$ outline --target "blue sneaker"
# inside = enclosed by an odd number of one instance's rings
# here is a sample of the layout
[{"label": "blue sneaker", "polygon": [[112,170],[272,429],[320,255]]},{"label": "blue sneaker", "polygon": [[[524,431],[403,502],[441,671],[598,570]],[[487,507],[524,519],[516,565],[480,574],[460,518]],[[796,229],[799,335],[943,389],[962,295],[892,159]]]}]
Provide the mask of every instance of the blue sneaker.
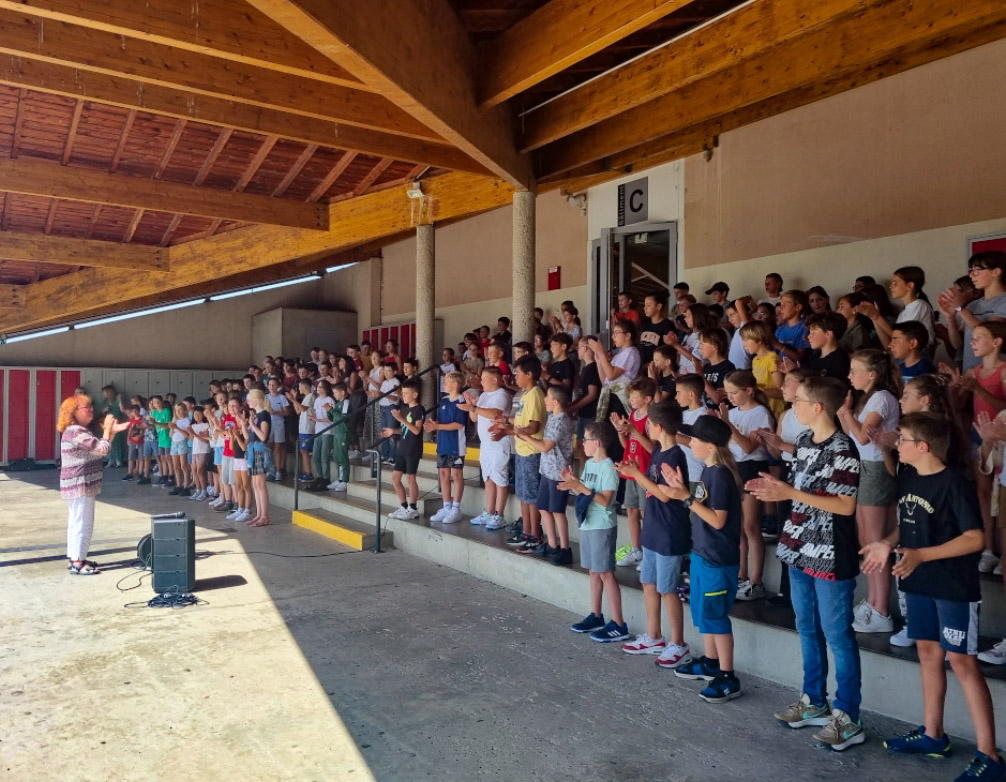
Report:
[{"label": "blue sneaker", "polygon": [[594,641],[602,643],[609,643],[621,641],[630,637],[626,624],[618,625],[614,621],[610,621],[599,629],[591,633],[589,637]]},{"label": "blue sneaker", "polygon": [[714,661],[704,656],[702,656],[680,666],[674,669],[674,673],[677,677],[686,679],[711,681],[715,679],[719,673],[718,661]]},{"label": "blue sneaker", "polygon": [[699,694],[702,699],[709,703],[720,703],[728,701],[738,697],[742,694],[741,691],[740,683],[736,676],[728,676],[720,672]]},{"label": "blue sneaker", "polygon": [[605,626],[605,622],[603,614],[599,616],[592,613],[580,621],[569,628],[574,632],[583,634],[592,632]]},{"label": "blue sneaker", "polygon": [[967,769],[955,779],[955,782],[973,782],[977,781],[986,782],[1000,782],[1006,778],[1006,766],[1001,759],[999,762],[994,761],[982,752],[976,752]]},{"label": "blue sneaker", "polygon": [[952,754],[951,744],[947,734],[938,740],[926,735],[924,725],[906,734],[883,742],[885,748],[893,752],[907,754],[920,754],[934,758],[945,758]]}]

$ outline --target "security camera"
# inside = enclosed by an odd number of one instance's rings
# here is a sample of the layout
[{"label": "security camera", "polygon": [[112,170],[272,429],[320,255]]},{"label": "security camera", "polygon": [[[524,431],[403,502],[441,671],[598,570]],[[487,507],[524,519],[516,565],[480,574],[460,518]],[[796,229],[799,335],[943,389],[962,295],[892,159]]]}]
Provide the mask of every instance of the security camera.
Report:
[{"label": "security camera", "polygon": [[421,199],[424,195],[419,181],[415,181],[409,185],[407,189],[407,194],[410,199]]}]

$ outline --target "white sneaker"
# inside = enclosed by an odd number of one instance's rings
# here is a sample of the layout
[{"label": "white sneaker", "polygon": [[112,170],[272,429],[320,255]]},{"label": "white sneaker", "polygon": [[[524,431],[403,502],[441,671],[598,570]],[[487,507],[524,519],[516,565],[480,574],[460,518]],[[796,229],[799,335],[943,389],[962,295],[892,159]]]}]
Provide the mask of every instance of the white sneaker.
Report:
[{"label": "white sneaker", "polygon": [[994,665],[1002,665],[1006,664],[1006,639],[995,644],[991,649],[981,652],[977,655],[978,659],[983,662]]},{"label": "white sneaker", "polygon": [[642,553],[641,549],[633,549],[624,557],[616,562],[616,566],[623,567],[634,566],[641,563],[642,559]]},{"label": "white sneaker", "polygon": [[442,521],[446,524],[459,523],[462,519],[461,509],[457,507],[452,507]]},{"label": "white sneaker", "polygon": [[188,498],[192,501],[200,501],[204,500],[206,496],[204,491],[200,490],[195,493]]},{"label": "white sneaker", "polygon": [[637,572],[641,572],[641,562],[635,566],[637,567],[635,568]]},{"label": "white sneaker", "polygon": [[894,646],[907,648],[915,645],[915,640],[909,637],[907,633],[907,625],[889,638],[889,643]]},{"label": "white sneaker", "polygon": [[208,507],[212,508],[216,508],[223,504],[223,498],[219,497],[208,503]]},{"label": "white sneaker", "polygon": [[865,599],[858,604],[853,608],[854,621],[865,621],[866,618],[869,612],[872,608]]},{"label": "white sneaker", "polygon": [[419,518],[420,516],[418,509],[409,507],[401,510],[403,515],[400,518],[404,520],[411,520]]},{"label": "white sneaker", "polygon": [[224,517],[228,520],[236,521],[241,514],[244,513],[243,509],[238,508],[231,512]]},{"label": "white sneaker", "polygon": [[361,454],[359,450],[353,449],[348,452],[348,458],[352,460],[353,459],[359,459]]},{"label": "white sneaker", "polygon": [[893,632],[894,626],[891,616],[883,616],[871,605],[865,619],[857,618],[854,621],[852,626],[854,631],[858,633],[888,633]]},{"label": "white sneaker", "polygon": [[252,517],[250,510],[246,509],[233,519],[236,523],[237,522],[243,523],[249,521]]},{"label": "white sneaker", "polygon": [[494,514],[489,516],[485,523],[485,528],[488,530],[493,531],[505,528],[508,525],[500,514]]},{"label": "white sneaker", "polygon": [[474,526],[478,526],[487,523],[490,515],[484,511],[476,516],[475,516],[470,519],[470,524]]},{"label": "white sneaker", "polygon": [[328,485],[328,490],[339,492],[343,492],[347,491],[348,487],[348,483],[341,481],[335,481]]},{"label": "white sneaker", "polygon": [[993,571],[993,575],[998,576],[1002,576],[1003,572],[1003,564],[1001,559],[1000,559]]},{"label": "white sneaker", "polygon": [[431,522],[443,522],[450,513],[452,509],[451,507],[445,505],[439,510],[430,518]]},{"label": "white sneaker", "polygon": [[980,573],[989,574],[995,570],[997,564],[999,564],[999,559],[990,549],[985,549],[981,555],[978,564],[978,569]]},{"label": "white sneaker", "polygon": [[406,518],[405,513],[408,509],[404,507],[399,507],[393,511],[388,514],[388,517],[392,519],[403,520]]},{"label": "white sneaker", "polygon": [[622,644],[621,648],[623,652],[628,654],[639,655],[645,654],[658,655],[662,654],[667,646],[666,642],[662,638],[654,639],[645,634],[638,635],[634,640]]},{"label": "white sneaker", "polygon": [[680,645],[668,642],[656,661],[656,665],[662,668],[672,669],[692,661],[688,644]]},{"label": "white sneaker", "polygon": [[750,601],[767,598],[769,594],[763,585],[747,581],[744,585],[738,588],[735,599],[741,601]]}]

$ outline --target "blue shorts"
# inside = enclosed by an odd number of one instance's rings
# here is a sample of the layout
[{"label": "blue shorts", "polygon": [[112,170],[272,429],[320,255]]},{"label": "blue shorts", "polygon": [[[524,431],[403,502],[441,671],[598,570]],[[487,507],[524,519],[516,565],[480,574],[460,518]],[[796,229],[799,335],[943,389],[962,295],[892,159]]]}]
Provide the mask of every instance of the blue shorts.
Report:
[{"label": "blue shorts", "polygon": [[141,443],[129,443],[128,448],[128,461],[139,461],[142,457],[144,445]]},{"label": "blue shorts", "polygon": [[693,625],[703,634],[725,635],[733,632],[729,614],[736,596],[739,565],[721,566],[712,565],[698,554],[693,553],[691,557],[690,572],[690,603]]},{"label": "blue shorts", "polygon": [[654,584],[661,595],[675,594],[681,580],[683,556],[677,555],[662,555],[643,546],[642,553],[642,562],[640,578],[640,582],[644,584]]},{"label": "blue shorts", "polygon": [[188,451],[187,445],[185,441],[178,441],[180,442],[173,441],[170,447],[170,451],[169,452],[171,456],[183,456],[187,455]]},{"label": "blue shorts", "polygon": [[519,501],[526,503],[536,503],[539,491],[540,475],[540,452],[527,456],[515,455],[514,475],[515,483],[515,493]]},{"label": "blue shorts", "polygon": [[311,453],[313,448],[314,434],[299,434],[297,444],[298,450],[304,452]]},{"label": "blue shorts", "polygon": [[158,446],[156,441],[145,441],[143,446],[141,458],[156,458],[158,454]]},{"label": "blue shorts", "polygon": [[910,639],[937,642],[945,651],[975,656],[978,652],[979,633],[978,629],[980,601],[970,602],[943,600],[911,593],[905,593],[907,608],[907,633]]},{"label": "blue shorts", "polygon": [[558,482],[545,477],[541,475],[535,502],[539,511],[551,513],[565,513],[568,505],[569,497],[568,492],[558,489]]},{"label": "blue shorts", "polygon": [[222,465],[224,446],[218,446],[213,448],[213,464],[218,467]]}]

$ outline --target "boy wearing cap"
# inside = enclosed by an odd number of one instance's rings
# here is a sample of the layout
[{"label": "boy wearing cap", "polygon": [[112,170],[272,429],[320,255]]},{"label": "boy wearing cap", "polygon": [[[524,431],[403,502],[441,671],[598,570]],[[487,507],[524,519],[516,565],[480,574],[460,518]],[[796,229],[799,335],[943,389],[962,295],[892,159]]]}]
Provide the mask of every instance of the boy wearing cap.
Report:
[{"label": "boy wearing cap", "polygon": [[[803,659],[803,692],[799,700],[773,716],[788,727],[823,726],[813,737],[837,751],[866,741],[859,715],[861,696],[861,670],[859,650],[852,626],[855,583],[859,568],[859,552],[855,516],[860,466],[858,455],[847,435],[835,427],[834,416],[846,397],[846,386],[838,378],[810,377],[801,382],[792,405],[799,423],[808,428],[796,438],[791,465],[791,485],[764,473],[744,487],[762,501],[792,501],[791,511],[778,541],[777,556],[789,570],[791,593]],[[827,644],[835,661],[836,692],[833,710],[828,707],[826,690],[828,677]]]},{"label": "boy wearing cap", "polygon": [[714,304],[718,304],[725,309],[728,302],[729,294],[729,287],[725,282],[719,281],[712,285],[710,289],[706,290],[705,294],[711,296]]}]

